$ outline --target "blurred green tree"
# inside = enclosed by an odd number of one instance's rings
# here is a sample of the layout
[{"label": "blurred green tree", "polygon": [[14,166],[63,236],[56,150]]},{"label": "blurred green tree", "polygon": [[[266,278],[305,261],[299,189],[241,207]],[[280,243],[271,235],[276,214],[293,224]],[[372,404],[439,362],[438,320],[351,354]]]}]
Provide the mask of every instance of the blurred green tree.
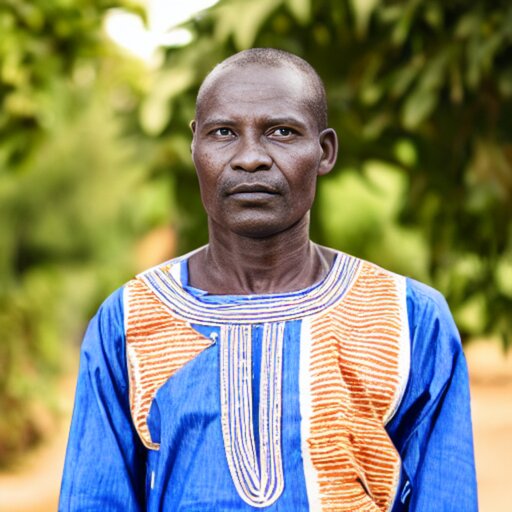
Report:
[{"label": "blurred green tree", "polygon": [[59,400],[51,386],[66,360],[67,341],[78,340],[86,318],[101,299],[133,271],[131,258],[133,241],[146,224],[145,215],[136,215],[129,201],[135,190],[144,190],[144,169],[138,157],[136,142],[131,136],[126,121],[132,118],[138,95],[137,67],[119,58],[113,46],[101,34],[103,14],[113,3],[102,0],[50,1],[6,0],[0,6],[0,369],[0,467],[12,459],[13,455],[29,448],[52,428]]}]

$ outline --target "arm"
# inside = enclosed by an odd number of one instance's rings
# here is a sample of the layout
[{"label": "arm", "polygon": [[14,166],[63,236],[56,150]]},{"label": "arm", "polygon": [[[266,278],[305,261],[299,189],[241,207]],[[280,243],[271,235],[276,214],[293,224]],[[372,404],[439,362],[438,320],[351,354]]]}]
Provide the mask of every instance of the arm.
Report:
[{"label": "arm", "polygon": [[133,427],[130,415],[128,381],[126,368],[123,317],[122,290],[118,290],[102,305],[97,314],[90,323],[83,342],[73,416],[68,443],[60,497],[59,511],[112,511],[135,512],[143,509],[145,489],[145,451]]},{"label": "arm", "polygon": [[411,343],[411,369],[407,389],[399,411],[388,427],[389,432],[402,458],[402,485],[396,500],[394,511],[410,510],[416,512],[474,512],[478,509],[470,407],[469,386],[467,369],[458,333],[444,298],[437,292],[419,283],[409,282],[408,309]]}]

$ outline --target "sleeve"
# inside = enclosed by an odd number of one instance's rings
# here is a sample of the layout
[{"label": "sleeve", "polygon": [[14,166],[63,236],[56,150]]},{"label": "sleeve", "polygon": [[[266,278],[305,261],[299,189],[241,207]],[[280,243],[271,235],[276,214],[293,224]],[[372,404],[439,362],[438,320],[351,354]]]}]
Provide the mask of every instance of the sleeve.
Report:
[{"label": "sleeve", "polygon": [[60,494],[59,511],[63,512],[94,511],[98,510],[132,512],[143,510],[145,490],[145,450],[133,426],[130,414],[128,381],[125,357],[122,292],[121,288],[107,299],[89,325],[82,346],[74,409],[68,442]]},{"label": "sleeve", "polygon": [[388,426],[388,431],[402,459],[401,483],[393,511],[432,512],[474,512],[478,511],[468,374],[459,335],[445,300],[436,290],[409,280],[407,300],[411,343],[411,366],[408,384],[399,410]]}]

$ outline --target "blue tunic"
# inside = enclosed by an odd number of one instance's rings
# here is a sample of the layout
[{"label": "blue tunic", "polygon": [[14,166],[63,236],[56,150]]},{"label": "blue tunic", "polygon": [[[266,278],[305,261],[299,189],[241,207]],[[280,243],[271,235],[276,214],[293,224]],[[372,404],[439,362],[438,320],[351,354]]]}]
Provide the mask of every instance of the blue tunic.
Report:
[{"label": "blue tunic", "polygon": [[[338,256],[336,282],[345,282],[340,292],[321,290],[322,283],[298,292],[271,296],[212,296],[188,286],[187,257],[171,262],[176,284],[187,307],[254,308],[262,301],[273,315],[284,303],[312,296],[311,303],[328,296],[313,314],[307,310],[266,321],[249,321],[233,330],[214,316],[209,324],[196,313],[171,310],[172,316],[184,321],[208,343],[190,357],[151,391],[144,382],[149,374],[140,369],[151,353],[145,352],[134,342],[139,295],[127,293],[128,285],[111,294],[90,323],[83,343],[74,412],[66,456],[59,511],[225,511],[390,510],[394,512],[477,511],[477,503],[467,369],[457,331],[444,298],[435,290],[410,279],[401,278],[356,259]],[[314,366],[316,331],[305,337],[305,329],[324,311],[330,311],[329,323],[354,315],[357,322],[341,331],[337,364],[341,366],[339,396],[356,397],[336,416],[348,433],[340,431],[331,460],[340,473],[331,476],[314,443],[323,439],[314,424],[332,385],[315,395]],[[397,282],[396,304],[403,300],[405,314],[394,335],[387,337],[364,326],[373,313],[362,298],[361,312],[353,312],[347,294],[357,295],[357,286],[365,269],[372,275],[367,280]],[[357,361],[369,362],[351,382],[351,353],[369,333],[383,343],[373,352],[372,345]],[[151,272],[143,275],[150,297],[168,309],[175,296],[159,285]],[[380,407],[379,368],[390,361],[389,394]],[[383,431],[366,434],[366,419],[360,426],[359,410]],[[233,368],[231,347],[235,347],[241,363]],[[269,353],[269,343],[282,345],[282,352]],[[360,379],[365,382],[364,401],[356,387]],[[307,338],[312,346],[305,366]],[[345,358],[343,345],[351,346]],[[358,445],[358,435],[368,447]],[[387,351],[396,342],[397,351]],[[347,420],[351,410],[355,418]],[[366,367],[372,375],[365,377]]]}]

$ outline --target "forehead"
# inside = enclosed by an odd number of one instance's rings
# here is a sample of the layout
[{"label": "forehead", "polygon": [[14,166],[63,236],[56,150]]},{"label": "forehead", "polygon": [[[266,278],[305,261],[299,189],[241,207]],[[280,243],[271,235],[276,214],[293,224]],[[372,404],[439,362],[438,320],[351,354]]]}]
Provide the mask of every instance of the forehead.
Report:
[{"label": "forehead", "polygon": [[248,115],[254,116],[265,115],[284,117],[291,114],[302,117],[305,122],[316,122],[315,118],[309,107],[311,103],[312,90],[311,85],[302,72],[290,66],[273,67],[255,64],[239,66],[235,64],[219,70],[208,77],[197,105],[197,118],[199,122],[211,117],[228,117]]}]

